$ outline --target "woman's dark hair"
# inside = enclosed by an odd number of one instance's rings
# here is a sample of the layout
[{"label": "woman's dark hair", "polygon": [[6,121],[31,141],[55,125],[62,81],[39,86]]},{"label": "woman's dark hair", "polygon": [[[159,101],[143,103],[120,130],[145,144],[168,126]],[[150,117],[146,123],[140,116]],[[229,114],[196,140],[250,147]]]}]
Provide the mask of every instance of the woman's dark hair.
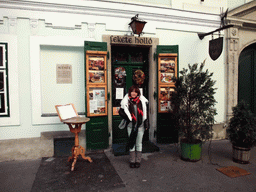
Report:
[{"label": "woman's dark hair", "polygon": [[131,96],[131,93],[134,89],[137,94],[137,96],[141,96],[139,95],[141,94],[139,89],[138,86],[134,85],[133,85],[129,88],[128,93],[128,95]]}]

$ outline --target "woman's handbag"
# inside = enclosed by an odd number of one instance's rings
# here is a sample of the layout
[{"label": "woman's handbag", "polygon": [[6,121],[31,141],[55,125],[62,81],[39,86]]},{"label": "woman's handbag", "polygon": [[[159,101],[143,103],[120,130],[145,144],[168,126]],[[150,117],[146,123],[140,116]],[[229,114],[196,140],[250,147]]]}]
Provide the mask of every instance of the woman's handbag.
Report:
[{"label": "woman's handbag", "polygon": [[118,127],[121,129],[124,129],[126,127],[127,123],[127,122],[124,118],[120,123]]}]

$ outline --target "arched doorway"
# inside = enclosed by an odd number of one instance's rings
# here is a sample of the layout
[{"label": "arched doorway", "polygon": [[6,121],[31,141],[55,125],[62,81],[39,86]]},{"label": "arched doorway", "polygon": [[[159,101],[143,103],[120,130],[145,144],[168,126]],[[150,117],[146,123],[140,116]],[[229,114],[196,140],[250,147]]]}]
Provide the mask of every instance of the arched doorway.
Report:
[{"label": "arched doorway", "polygon": [[256,113],[256,99],[255,101],[256,95],[256,43],[253,44],[245,48],[241,53],[239,58],[239,62],[238,83],[238,102],[242,101],[243,100],[250,105],[252,112]]}]

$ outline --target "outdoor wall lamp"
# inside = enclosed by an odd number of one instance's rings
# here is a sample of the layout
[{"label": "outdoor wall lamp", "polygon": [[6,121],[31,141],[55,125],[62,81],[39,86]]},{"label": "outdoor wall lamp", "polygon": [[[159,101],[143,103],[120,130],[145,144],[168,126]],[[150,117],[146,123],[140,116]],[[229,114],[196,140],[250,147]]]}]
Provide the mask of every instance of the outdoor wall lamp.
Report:
[{"label": "outdoor wall lamp", "polygon": [[132,28],[133,34],[136,34],[140,37],[141,34],[145,25],[147,22],[143,21],[144,20],[139,20],[138,18],[138,14],[135,15],[135,16],[131,18],[131,22],[129,24],[130,27]]}]

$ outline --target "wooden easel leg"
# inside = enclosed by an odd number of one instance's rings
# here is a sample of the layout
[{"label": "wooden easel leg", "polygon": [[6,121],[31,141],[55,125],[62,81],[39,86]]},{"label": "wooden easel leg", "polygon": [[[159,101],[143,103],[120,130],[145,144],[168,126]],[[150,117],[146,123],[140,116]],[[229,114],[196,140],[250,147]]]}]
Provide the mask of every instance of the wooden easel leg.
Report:
[{"label": "wooden easel leg", "polygon": [[70,162],[74,157],[75,152],[74,154],[75,146],[73,146],[72,149],[72,157],[71,155],[68,159],[68,162]]},{"label": "wooden easel leg", "polygon": [[79,144],[80,154],[81,155],[83,159],[88,160],[91,164],[93,162],[91,158],[87,156],[85,156],[85,149],[81,146]]},{"label": "wooden easel leg", "polygon": [[77,157],[75,157],[73,163],[72,164],[71,171],[74,171],[74,169],[77,159]]},{"label": "wooden easel leg", "polygon": [[76,165],[77,158],[79,154],[79,150],[78,146],[74,146],[72,149],[72,157],[69,157],[68,160],[69,161],[72,159],[74,159],[72,164],[71,171],[74,171],[75,163]]}]

